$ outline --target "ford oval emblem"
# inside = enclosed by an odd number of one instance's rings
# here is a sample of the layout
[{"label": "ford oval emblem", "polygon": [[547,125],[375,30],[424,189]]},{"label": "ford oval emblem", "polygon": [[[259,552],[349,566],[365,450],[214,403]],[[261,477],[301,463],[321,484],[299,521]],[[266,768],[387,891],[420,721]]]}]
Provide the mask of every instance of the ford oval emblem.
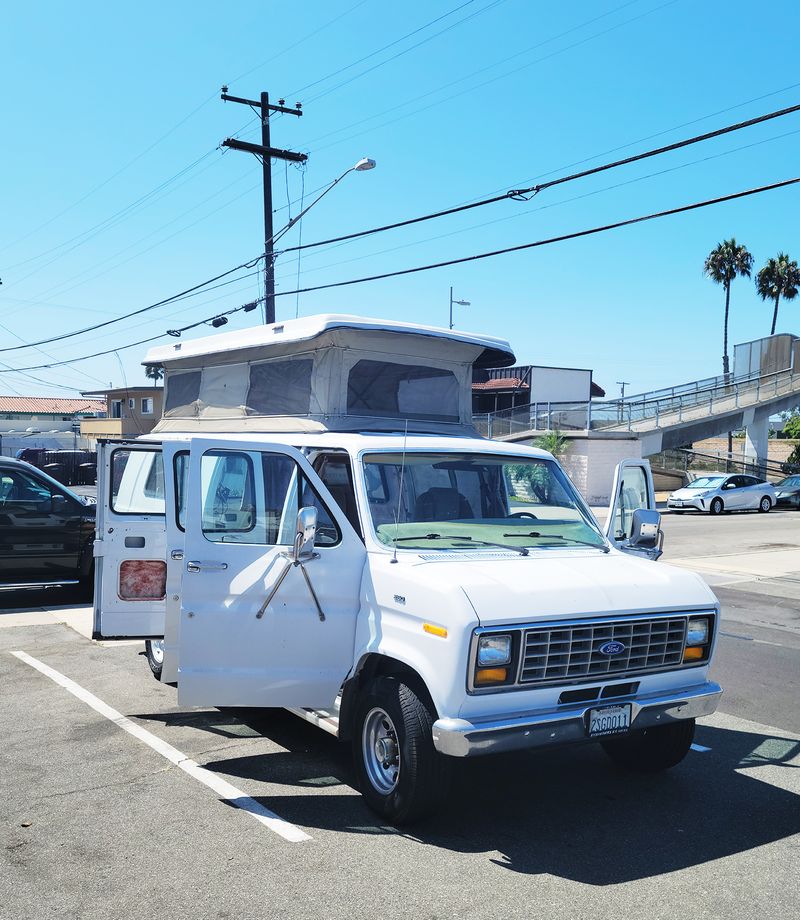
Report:
[{"label": "ford oval emblem", "polygon": [[611,656],[617,655],[625,651],[626,646],[622,643],[615,640],[605,642],[598,650],[602,655]]}]

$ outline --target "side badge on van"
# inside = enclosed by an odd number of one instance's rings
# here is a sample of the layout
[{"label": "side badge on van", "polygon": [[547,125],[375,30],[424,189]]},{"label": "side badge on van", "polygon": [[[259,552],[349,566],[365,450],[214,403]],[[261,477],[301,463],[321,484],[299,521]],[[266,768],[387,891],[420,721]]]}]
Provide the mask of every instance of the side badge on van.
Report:
[{"label": "side badge on van", "polygon": [[598,651],[602,654],[608,656],[612,656],[617,655],[625,651],[626,646],[622,643],[616,640],[612,640],[605,643],[599,647]]}]

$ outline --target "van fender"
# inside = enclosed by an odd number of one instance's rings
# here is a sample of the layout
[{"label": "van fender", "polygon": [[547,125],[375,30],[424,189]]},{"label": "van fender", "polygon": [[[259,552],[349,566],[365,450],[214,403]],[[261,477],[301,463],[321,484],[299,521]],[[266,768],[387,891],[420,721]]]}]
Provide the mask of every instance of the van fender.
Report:
[{"label": "van fender", "polygon": [[343,685],[339,711],[338,738],[343,741],[348,741],[353,737],[354,729],[353,721],[358,699],[362,691],[380,677],[389,676],[402,679],[415,689],[418,695],[426,699],[438,716],[439,710],[431,694],[428,682],[421,671],[409,661],[394,657],[378,650],[362,654],[355,668]]}]

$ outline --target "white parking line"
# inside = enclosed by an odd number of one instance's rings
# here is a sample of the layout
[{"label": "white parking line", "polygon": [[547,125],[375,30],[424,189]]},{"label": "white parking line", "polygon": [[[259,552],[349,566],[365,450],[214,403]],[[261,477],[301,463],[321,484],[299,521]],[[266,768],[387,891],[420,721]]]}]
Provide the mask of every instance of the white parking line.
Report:
[{"label": "white parking line", "polygon": [[54,669],[24,652],[19,650],[10,652],[15,657],[39,671],[122,729],[143,742],[163,757],[212,790],[225,801],[245,811],[289,842],[300,842],[313,839],[298,827],[286,821],[217,775],[196,763],[181,752],[118,712],[81,686]]}]

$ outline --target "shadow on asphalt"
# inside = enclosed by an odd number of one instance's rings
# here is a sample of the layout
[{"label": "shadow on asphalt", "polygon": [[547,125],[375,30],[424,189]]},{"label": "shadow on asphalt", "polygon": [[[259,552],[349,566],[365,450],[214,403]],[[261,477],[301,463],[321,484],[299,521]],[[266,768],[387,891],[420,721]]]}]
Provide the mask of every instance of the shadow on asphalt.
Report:
[{"label": "shadow on asphalt", "polygon": [[[784,839],[800,831],[800,797],[750,775],[738,773],[735,768],[771,766],[795,771],[789,761],[800,753],[800,743],[770,736],[699,726],[697,742],[712,749],[707,753],[691,752],[683,764],[669,772],[653,776],[622,773],[613,766],[596,744],[456,762],[450,794],[439,815],[422,824],[400,830],[406,838],[428,846],[466,853],[485,853],[495,864],[515,872],[534,875],[545,873],[593,885],[609,885],[673,872]],[[349,747],[282,710],[227,710],[135,717],[197,726],[203,717],[216,735],[238,723],[284,747],[286,752],[215,760],[205,766],[226,776],[298,787],[299,793],[255,798],[285,819],[306,828],[353,834],[396,833],[374,816],[359,794],[309,794],[313,788],[355,786]]]}]

